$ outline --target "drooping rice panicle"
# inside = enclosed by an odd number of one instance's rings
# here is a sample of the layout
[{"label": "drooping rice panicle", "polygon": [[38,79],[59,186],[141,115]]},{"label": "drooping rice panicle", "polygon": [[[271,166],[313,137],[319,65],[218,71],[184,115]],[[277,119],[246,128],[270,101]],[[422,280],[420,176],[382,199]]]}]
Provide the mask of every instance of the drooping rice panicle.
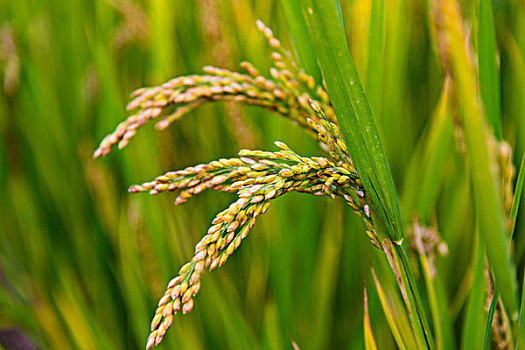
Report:
[{"label": "drooping rice panicle", "polygon": [[190,312],[193,308],[194,303],[193,299],[200,289],[200,279],[203,272],[223,265],[231,254],[239,247],[241,242],[246,236],[255,223],[255,219],[258,215],[262,214],[268,209],[270,202],[256,192],[250,197],[244,197],[231,204],[227,209],[216,216],[207,234],[195,247],[195,254],[191,261],[184,265],[179,271],[178,276],[171,280],[164,295],[160,300],[150,328],[151,332],[147,342],[147,350],[161,342],[167,329],[171,326],[174,315],[182,309],[183,314]]},{"label": "drooping rice panicle", "polygon": [[[210,66],[204,66],[204,75],[191,75],[174,78],[159,86],[139,89],[132,93],[132,100],[126,108],[134,113],[118,125],[114,132],[105,137],[93,154],[95,158],[107,155],[116,144],[120,150],[124,148],[140,127],[151,120],[157,120],[156,128],[162,130],[188,113],[206,102],[223,101],[230,101],[259,106],[283,116],[309,130],[313,131],[307,120],[317,118],[310,105],[310,100],[316,100],[323,110],[328,120],[336,122],[335,114],[324,89],[320,85],[315,88],[313,79],[300,70],[289,52],[281,48],[280,52],[274,52],[274,66],[270,70],[271,78],[262,76],[250,62],[242,62],[241,67],[245,74]],[[268,40],[275,46],[278,41],[272,35]],[[264,26],[263,33],[267,35],[269,29]],[[288,57],[285,64],[283,60],[284,56]]]},{"label": "drooping rice panicle", "polygon": [[193,298],[200,289],[200,277],[205,270],[212,270],[223,265],[231,254],[237,249],[255,223],[255,218],[267,210],[272,200],[289,192],[299,192],[317,195],[340,196],[344,198],[356,213],[364,217],[370,231],[368,232],[375,246],[379,245],[373,231],[373,227],[363,188],[357,174],[344,167],[338,167],[330,160],[320,157],[301,157],[282,142],[275,142],[281,151],[273,152],[243,150],[239,152],[240,158],[223,159],[177,171],[167,173],[150,182],[130,187],[130,193],[147,192],[152,194],[180,190],[175,203],[182,204],[190,197],[207,189],[237,193],[239,199],[215,217],[207,233],[197,245],[193,259],[181,268],[179,275],[170,282],[164,295],[161,299],[151,325],[151,331],[147,346],[148,350],[159,344],[173,320],[173,316],[182,308],[183,313],[188,313],[193,307]]},{"label": "drooping rice panicle", "polygon": [[256,217],[268,210],[271,201],[289,192],[300,192],[319,196],[342,197],[355,213],[362,217],[367,227],[366,232],[374,246],[381,249],[369,205],[369,198],[354,167],[336,121],[334,112],[324,88],[315,84],[314,80],[299,67],[292,54],[283,48],[270,29],[258,22],[258,27],[275,51],[272,55],[274,65],[270,70],[271,78],[262,76],[250,62],[244,62],[240,65],[245,74],[209,66],[203,68],[206,74],[178,77],[156,87],[139,89],[132,94],[132,100],[127,107],[133,114],[117,126],[115,131],[104,138],[93,157],[107,155],[115,144],[120,148],[124,148],[140,127],[150,120],[157,119],[156,128],[163,129],[204,103],[222,100],[257,105],[282,115],[300,125],[319,141],[320,146],[328,153],[329,157],[303,157],[281,142],[276,142],[279,151],[241,150],[238,158],[221,159],[175,171],[170,171],[149,182],[131,186],[128,190],[133,193],[148,192],[152,194],[177,191],[175,205],[183,204],[190,198],[208,189],[237,194],[238,199],[215,217],[207,233],[196,246],[193,258],[179,270],[179,274],[169,283],[164,295],[159,301],[157,310],[151,324],[151,332],[147,342],[147,350],[159,344],[173,321],[173,316],[181,310],[184,314],[190,312],[194,305],[194,298],[200,289],[201,277],[204,272],[223,265],[231,254],[237,249],[254,224]]}]

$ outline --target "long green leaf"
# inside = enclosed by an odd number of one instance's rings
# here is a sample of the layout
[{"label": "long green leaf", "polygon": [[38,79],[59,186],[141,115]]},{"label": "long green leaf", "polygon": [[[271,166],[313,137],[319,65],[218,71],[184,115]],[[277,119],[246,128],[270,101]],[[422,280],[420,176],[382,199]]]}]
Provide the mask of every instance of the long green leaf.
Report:
[{"label": "long green leaf", "polygon": [[419,259],[428,295],[429,304],[431,312],[432,321],[433,321],[436,343],[436,347],[439,349],[443,348],[442,333],[443,335],[440,317],[441,311],[439,307],[438,300],[436,294],[436,290],[434,282],[430,272],[430,265],[428,260],[426,256],[419,251]]},{"label": "long green leaf", "polygon": [[522,194],[525,177],[525,172],[524,168],[525,162],[525,153],[522,157],[515,188],[514,193],[512,206],[510,215],[511,225],[510,232],[512,239],[514,236],[515,226],[519,207]]},{"label": "long green leaf", "polygon": [[516,350],[525,348],[525,322],[523,322],[523,316],[525,312],[525,277],[523,280],[522,289],[522,293],[521,302],[518,320],[518,324],[516,344]]},{"label": "long green leaf", "polygon": [[279,0],[280,4],[283,11],[286,22],[292,38],[293,44],[297,52],[300,63],[305,69],[308,74],[312,76],[317,83],[321,83],[321,76],[314,51],[308,35],[308,30],[304,19],[302,15],[300,5],[298,1]]},{"label": "long green leaf", "polygon": [[384,40],[385,42],[384,27],[385,20],[384,15],[384,10],[385,0],[373,0],[371,6],[368,54],[368,59],[366,75],[366,94],[372,110],[376,115],[381,109],[382,80],[383,76],[383,57],[385,49]]},{"label": "long green leaf", "polygon": [[[511,231],[512,237],[514,234],[515,224],[521,196],[522,193],[525,176],[524,166],[525,162],[525,154],[523,155],[521,163],[515,190],[514,195],[513,204],[511,212],[511,218],[512,226]],[[522,287],[522,294],[521,298],[519,315],[518,320],[518,326],[516,340],[516,349],[523,348],[525,347],[525,324],[522,320],[525,310],[525,277]]]},{"label": "long green leaf", "polygon": [[501,195],[491,170],[486,129],[486,120],[476,92],[477,88],[474,68],[471,62],[468,48],[465,44],[467,35],[462,24],[463,20],[459,10],[459,4],[453,0],[435,0],[434,7],[435,21],[439,24],[437,36],[446,54],[456,97],[464,127],[466,146],[471,172],[471,178],[479,230],[486,247],[490,265],[494,271],[495,282],[499,287],[504,304],[509,309],[512,319],[516,314],[518,309],[517,302],[518,301],[514,267],[511,260],[510,247],[505,230]]},{"label": "long green leaf", "polygon": [[[373,267],[370,268],[377,292],[380,302],[388,324],[398,347],[402,350],[415,347],[415,341],[411,332],[405,313],[394,312],[396,303],[388,300],[386,295]],[[397,305],[402,305],[402,301],[398,301]],[[401,331],[405,331],[404,335]]]},{"label": "long green leaf", "polygon": [[410,269],[410,262],[408,259],[408,254],[406,245],[393,246],[392,242],[386,238],[383,249],[387,256],[393,271],[396,276],[400,288],[403,295],[408,314],[420,348],[427,348],[434,349],[435,345],[422,303],[413,275]]},{"label": "long green leaf", "polygon": [[485,310],[484,312],[485,299],[486,281],[484,273],[485,261],[485,250],[481,243],[480,241],[476,242],[475,253],[476,251],[473,281],[470,289],[470,293],[466,310],[465,320],[462,339],[462,349],[472,348],[473,349],[481,349],[483,346],[485,318]]},{"label": "long green leaf", "polygon": [[489,123],[493,130],[494,135],[499,139],[501,134],[500,86],[497,63],[497,56],[496,37],[494,21],[491,0],[479,0],[478,27],[478,54],[479,72],[480,92],[483,102]]},{"label": "long green leaf", "polygon": [[487,349],[490,337],[492,323],[497,304],[498,296],[499,298],[499,293],[495,290],[494,289],[494,294],[491,301],[489,311],[488,313],[486,322],[484,339],[483,350]]},{"label": "long green leaf", "polygon": [[[301,4],[314,49],[317,55],[330,97],[337,115],[340,126],[356,168],[371,201],[371,211],[379,237],[392,268],[398,279],[419,346],[433,348],[434,344],[417,286],[413,277],[403,241],[404,237],[394,184],[373,117],[348,48],[343,27],[337,19],[337,8],[335,2],[306,0]],[[392,245],[391,240],[397,245]]]},{"label": "long green leaf", "polygon": [[368,299],[366,289],[366,287],[364,287],[364,327],[365,349],[368,350],[377,350],[377,346],[373,335],[372,328],[370,322],[370,320],[368,308]]},{"label": "long green leaf", "polygon": [[322,70],[330,97],[335,109],[342,132],[357,170],[371,199],[376,220],[380,227],[381,234],[390,236],[394,242],[400,242],[403,238],[402,225],[393,181],[378,133],[367,101],[347,45],[346,38],[342,27],[337,18],[337,12],[335,4],[330,1],[317,1],[307,0],[302,3],[303,13],[309,28],[310,36]]},{"label": "long green leaf", "polygon": [[410,213],[416,210],[421,220],[424,224],[428,224],[431,213],[436,204],[443,177],[443,167],[445,163],[447,155],[453,144],[452,121],[448,112],[448,103],[450,91],[450,86],[449,79],[446,79],[444,85],[440,98],[433,112],[432,118],[426,130],[421,136],[415,153],[410,162],[406,171],[404,197],[402,203],[403,213]]}]

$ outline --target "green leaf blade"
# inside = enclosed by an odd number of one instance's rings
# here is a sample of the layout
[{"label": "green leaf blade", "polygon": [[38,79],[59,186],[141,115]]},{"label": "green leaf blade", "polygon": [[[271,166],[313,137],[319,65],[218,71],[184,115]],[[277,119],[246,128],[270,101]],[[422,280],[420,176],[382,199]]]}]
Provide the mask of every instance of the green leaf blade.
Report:
[{"label": "green leaf blade", "polygon": [[350,54],[342,27],[338,21],[332,22],[326,18],[336,18],[337,14],[335,5],[331,1],[323,2],[304,1],[303,9],[306,20],[310,30],[310,35],[324,75],[328,91],[334,106],[342,132],[357,170],[361,177],[365,188],[370,196],[375,212],[379,217],[378,223],[382,225],[382,233],[391,237],[394,242],[400,242],[403,238],[403,233],[397,199],[392,178],[379,136],[367,101]]},{"label": "green leaf blade", "polygon": [[279,0],[284,16],[292,38],[293,44],[297,52],[300,63],[305,69],[314,79],[318,83],[322,82],[321,75],[313,48],[309,39],[307,26],[301,12],[300,3],[296,1]]},{"label": "green leaf blade", "polygon": [[478,224],[479,232],[485,244],[490,265],[494,272],[495,282],[500,288],[501,296],[505,305],[508,309],[512,318],[518,313],[518,300],[515,268],[512,263],[510,245],[505,231],[502,198],[496,179],[491,170],[493,161],[488,145],[490,141],[484,111],[479,102],[479,97],[477,93],[476,74],[470,58],[469,46],[465,45],[467,41],[467,35],[462,24],[463,20],[458,2],[450,0],[440,0],[434,4],[435,21],[440,24],[437,35],[439,41],[445,49],[446,59],[448,63],[457,102],[460,107],[469,166],[471,171],[471,180]]},{"label": "green leaf blade", "polygon": [[494,134],[499,140],[501,137],[501,113],[500,90],[499,74],[498,73],[496,37],[494,21],[491,0],[480,0],[479,4],[478,25],[478,56],[479,70],[480,92],[489,124],[492,128]]},{"label": "green leaf blade", "polygon": [[525,323],[522,319],[525,312],[525,278],[522,287],[522,292],[520,308],[518,320],[518,324],[516,344],[516,350],[525,348]]},{"label": "green leaf blade", "polygon": [[485,299],[486,281],[484,273],[485,259],[485,250],[481,242],[477,241],[475,251],[475,265],[473,275],[473,282],[470,288],[470,293],[466,310],[465,320],[462,339],[462,348],[466,349],[467,348],[479,349],[483,348],[485,325],[486,316],[484,310],[486,298]]},{"label": "green leaf blade", "polygon": [[517,217],[519,207],[523,190],[523,186],[525,178],[525,154],[524,154],[521,161],[516,183],[511,211],[510,216],[511,226],[510,230],[510,234],[513,239],[514,236],[515,228]]},{"label": "green leaf blade", "polygon": [[373,117],[346,42],[346,38],[342,24],[337,20],[338,14],[336,4],[330,1],[317,1],[307,0],[302,3],[303,14],[309,29],[310,37],[324,77],[329,95],[335,110],[340,127],[356,169],[359,174],[370,201],[370,208],[379,239],[395,273],[406,304],[411,322],[419,347],[433,349],[435,346],[420,295],[408,259],[399,209],[392,177]]},{"label": "green leaf blade", "polygon": [[384,21],[385,23],[384,10],[385,4],[384,0],[377,1],[372,1],[370,20],[370,26],[367,70],[366,83],[365,87],[367,96],[372,110],[377,117],[377,112],[381,110],[381,102],[383,71],[383,63],[385,47],[385,40]]}]

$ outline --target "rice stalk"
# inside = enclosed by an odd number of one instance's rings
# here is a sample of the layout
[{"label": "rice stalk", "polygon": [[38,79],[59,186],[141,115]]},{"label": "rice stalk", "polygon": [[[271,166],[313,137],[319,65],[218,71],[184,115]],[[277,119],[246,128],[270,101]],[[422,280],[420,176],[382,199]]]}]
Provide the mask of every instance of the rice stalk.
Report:
[{"label": "rice stalk", "polygon": [[490,265],[494,272],[495,281],[499,286],[503,301],[513,319],[517,314],[517,289],[515,277],[515,269],[511,261],[511,250],[506,235],[504,206],[498,178],[496,160],[490,149],[492,135],[489,130],[486,116],[479,92],[476,70],[469,38],[461,13],[459,3],[453,0],[434,0],[430,2],[432,19],[437,49],[443,70],[451,76],[454,101],[458,112],[461,129],[464,134],[468,164],[471,169],[471,178],[480,234],[486,246]]}]

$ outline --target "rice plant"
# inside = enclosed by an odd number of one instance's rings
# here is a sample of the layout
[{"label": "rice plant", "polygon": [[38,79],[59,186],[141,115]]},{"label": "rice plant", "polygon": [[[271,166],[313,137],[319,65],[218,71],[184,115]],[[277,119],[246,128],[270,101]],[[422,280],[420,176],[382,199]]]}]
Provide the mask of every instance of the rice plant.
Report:
[{"label": "rice plant", "polygon": [[[0,216],[4,233],[0,239],[0,345],[7,349],[36,345],[42,348],[232,348],[354,348],[379,349],[521,348],[525,333],[522,318],[523,231],[519,207],[523,184],[523,83],[525,79],[523,5],[517,2],[437,0],[423,1],[293,1],[246,2],[95,1],[75,0],[69,5],[46,1],[36,4],[0,2],[0,132],[3,141],[0,150]],[[138,86],[149,86],[133,92],[124,115],[125,95]]]},{"label": "rice plant", "polygon": [[278,152],[241,150],[238,158],[223,159],[164,174],[152,181],[130,187],[129,193],[148,192],[153,195],[163,192],[179,191],[175,201],[177,205],[185,203],[188,199],[208,189],[217,191],[237,193],[238,199],[225,210],[217,215],[207,233],[196,246],[194,257],[180,269],[179,274],[171,280],[164,295],[160,300],[151,325],[151,333],[148,339],[147,349],[160,344],[175,315],[180,309],[184,315],[193,309],[195,296],[200,289],[202,273],[223,265],[231,254],[237,249],[255,223],[256,217],[266,212],[272,200],[289,192],[300,192],[319,196],[342,197],[356,213],[364,218],[368,229],[367,233],[376,247],[381,248],[371,216],[368,196],[348,154],[348,150],[335,121],[334,112],[324,88],[320,86],[315,87],[313,78],[300,69],[290,52],[282,48],[280,41],[274,37],[272,30],[258,20],[257,25],[275,51],[271,54],[274,64],[270,71],[273,79],[265,78],[248,62],[241,64],[248,74],[242,74],[213,67],[205,67],[205,72],[211,75],[178,77],[157,87],[140,89],[132,94],[134,98],[128,105],[129,110],[140,110],[118,125],[113,133],[105,137],[94,153],[94,157],[108,154],[114,144],[123,149],[135,134],[138,128],[151,119],[161,119],[155,124],[158,129],[164,128],[204,102],[226,100],[257,105],[279,113],[305,128],[318,139],[321,147],[329,153],[330,158],[301,156],[281,142],[277,142]]}]

